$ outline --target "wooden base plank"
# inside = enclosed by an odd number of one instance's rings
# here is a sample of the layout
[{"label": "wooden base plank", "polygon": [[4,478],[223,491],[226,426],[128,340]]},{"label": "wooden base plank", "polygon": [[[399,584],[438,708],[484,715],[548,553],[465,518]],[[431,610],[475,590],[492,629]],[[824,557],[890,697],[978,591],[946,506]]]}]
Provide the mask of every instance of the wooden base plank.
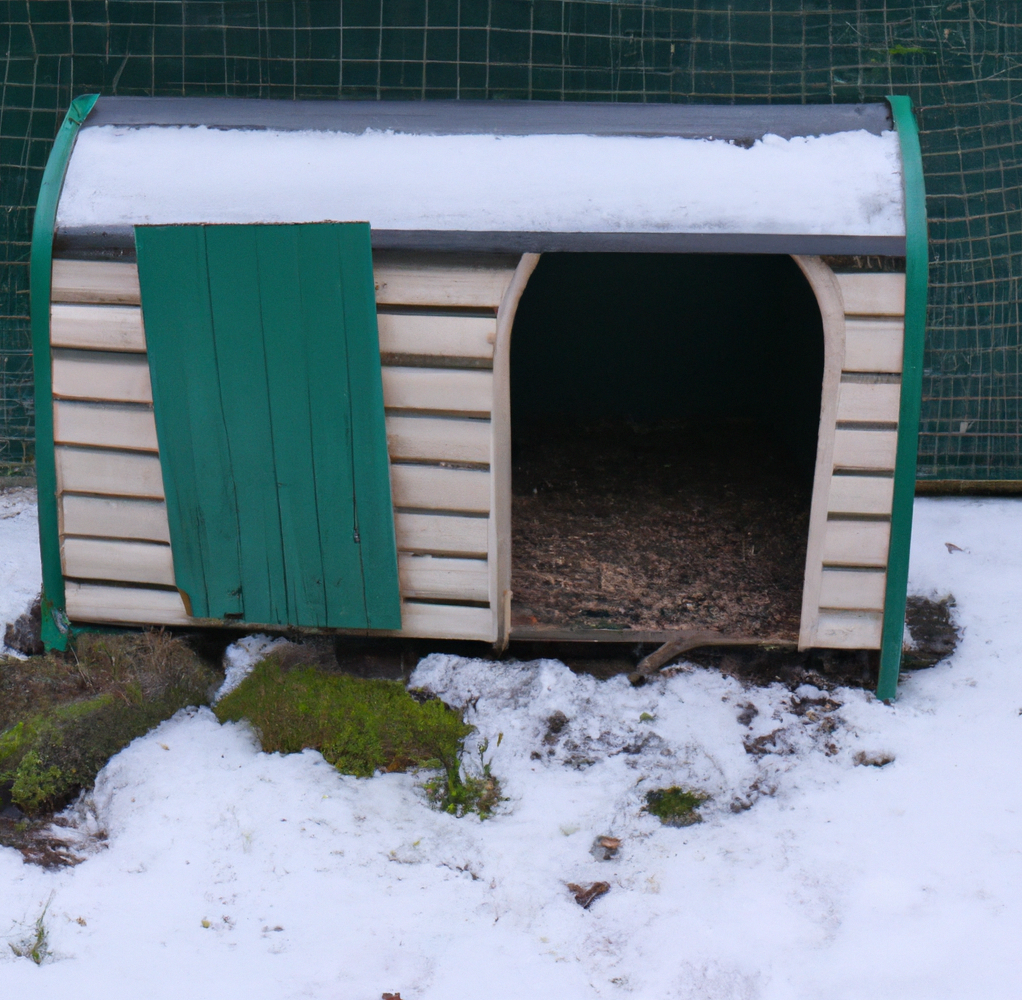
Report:
[{"label": "wooden base plank", "polygon": [[489,519],[480,517],[461,517],[454,515],[397,512],[395,516],[395,528],[397,548],[402,551],[430,554],[486,557],[488,550]]},{"label": "wooden base plank", "polygon": [[897,431],[873,430],[856,430],[839,428],[835,433],[833,464],[837,469],[890,471],[894,468],[897,445]]},{"label": "wooden base plank", "polygon": [[97,400],[117,402],[152,403],[152,393],[148,361],[146,355],[92,351],[71,351],[59,349],[53,351],[52,385],[54,397]]},{"label": "wooden base plank", "polygon": [[902,320],[858,318],[847,318],[845,324],[845,349],[843,371],[851,372],[901,373],[903,365],[903,351],[904,325]]},{"label": "wooden base plank", "polygon": [[152,541],[170,543],[168,518],[165,503],[161,501],[123,499],[65,494],[60,497],[62,524],[62,534]]},{"label": "wooden base plank", "polygon": [[65,575],[84,580],[101,580],[171,586],[175,585],[173,560],[170,545],[136,541],[67,537],[62,541],[61,550]]},{"label": "wooden base plank", "polygon": [[488,567],[485,559],[468,559],[446,558],[399,553],[398,564],[401,593],[403,598],[442,599],[484,602],[488,601]]},{"label": "wooden base plank", "polygon": [[903,316],[905,303],[905,275],[896,273],[874,273],[849,273],[836,275],[842,293],[845,315],[894,316]]},{"label": "wooden base plank", "polygon": [[84,303],[140,305],[140,294],[137,265],[129,263],[59,259],[53,261],[52,270],[51,303]]},{"label": "wooden base plank", "polygon": [[429,368],[395,367],[384,366],[382,370],[382,382],[385,407],[389,409],[407,409],[423,411],[468,412],[488,415],[492,409],[493,377],[491,371]]},{"label": "wooden base plank", "polygon": [[851,649],[880,649],[883,615],[878,612],[850,611],[826,611],[819,614],[815,646],[822,648]]},{"label": "wooden base plank", "polygon": [[386,417],[388,449],[391,461],[416,460],[489,464],[491,431],[489,421],[392,415]]},{"label": "wooden base plank", "polygon": [[418,508],[427,510],[478,513],[488,513],[490,508],[490,473],[483,471],[443,468],[434,466],[400,465],[391,465],[392,498],[396,508]]},{"label": "wooden base plank", "polygon": [[66,613],[72,621],[118,624],[188,625],[195,622],[187,614],[180,594],[175,591],[113,586],[85,583],[70,580],[65,583]]},{"label": "wooden base plank", "polygon": [[402,606],[402,624],[401,635],[412,637],[458,638],[493,642],[495,635],[494,617],[491,609],[452,605],[405,602]]},{"label": "wooden base plank", "polygon": [[496,318],[487,316],[379,312],[377,317],[381,353],[486,360],[492,359],[496,334]]},{"label": "wooden base plank", "polygon": [[86,493],[163,499],[162,470],[158,456],[133,452],[58,446],[55,450],[58,492]]},{"label": "wooden base plank", "polygon": [[56,443],[101,447],[121,448],[157,452],[158,446],[153,410],[123,405],[72,401],[56,399],[54,403],[54,438]]},{"label": "wooden base plank", "polygon": [[820,605],[822,609],[832,610],[837,609],[883,612],[887,574],[883,571],[859,571],[824,568],[822,575]]},{"label": "wooden base plank", "polygon": [[146,347],[140,307],[120,306],[59,304],[51,305],[51,346],[106,351],[146,352]]},{"label": "wooden base plank", "polygon": [[890,522],[884,521],[828,520],[823,549],[823,562],[825,566],[848,566],[886,568],[890,534]]}]

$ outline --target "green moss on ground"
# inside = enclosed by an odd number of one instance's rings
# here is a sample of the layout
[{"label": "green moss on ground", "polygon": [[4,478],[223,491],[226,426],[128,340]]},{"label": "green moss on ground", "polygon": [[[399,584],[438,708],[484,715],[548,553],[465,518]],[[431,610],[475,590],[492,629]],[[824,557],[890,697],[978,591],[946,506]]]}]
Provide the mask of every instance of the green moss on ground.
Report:
[{"label": "green moss on ground", "polygon": [[709,796],[702,792],[687,790],[676,785],[668,788],[653,790],[646,793],[646,811],[658,817],[666,826],[686,826],[701,822],[702,818],[698,811],[698,807],[708,800]]},{"label": "green moss on ground", "polygon": [[436,807],[460,816],[470,810],[487,816],[499,799],[499,784],[484,762],[482,776],[467,775],[460,763],[464,740],[474,729],[439,700],[416,701],[399,681],[360,678],[294,662],[294,653],[286,660],[276,654],[257,664],[249,676],[214,707],[220,722],[249,720],[266,752],[295,753],[307,748],[317,750],[341,773],[370,778],[374,773],[433,768],[443,773],[426,783],[427,796]]},{"label": "green moss on ground", "polygon": [[53,653],[24,660],[0,657],[0,801],[9,801],[31,817],[64,807],[83,789],[90,787],[109,758],[184,706],[207,703],[217,676],[182,640],[157,632],[106,635],[80,634],[66,653]]}]

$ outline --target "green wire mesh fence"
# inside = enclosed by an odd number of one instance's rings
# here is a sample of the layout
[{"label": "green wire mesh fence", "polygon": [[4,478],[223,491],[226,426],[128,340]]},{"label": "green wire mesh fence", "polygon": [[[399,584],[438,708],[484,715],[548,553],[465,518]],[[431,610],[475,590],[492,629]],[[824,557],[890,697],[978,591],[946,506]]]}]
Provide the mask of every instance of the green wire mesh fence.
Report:
[{"label": "green wire mesh fence", "polygon": [[33,419],[28,301],[28,258],[32,208],[50,144],[72,96],[90,92],[124,95],[220,95],[271,98],[470,99],[812,103],[878,101],[891,92],[911,95],[921,125],[931,243],[930,290],[919,475],[923,479],[1022,480],[1019,300],[1022,294],[1022,33],[1017,0],[920,2],[844,0],[661,0],[639,3],[569,0],[7,0],[1,3],[0,48],[5,54],[0,112],[0,468],[31,462]]}]

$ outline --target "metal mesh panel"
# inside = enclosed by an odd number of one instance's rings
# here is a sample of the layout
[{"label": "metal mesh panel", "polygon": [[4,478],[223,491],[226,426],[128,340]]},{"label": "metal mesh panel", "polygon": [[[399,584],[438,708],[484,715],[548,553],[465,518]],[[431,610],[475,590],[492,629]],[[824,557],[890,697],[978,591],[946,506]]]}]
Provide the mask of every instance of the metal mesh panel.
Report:
[{"label": "metal mesh panel", "polygon": [[79,94],[222,95],[276,98],[506,98],[510,99],[784,103],[877,101],[890,91],[911,95],[919,115],[928,193],[931,245],[931,283],[919,474],[922,479],[1022,479],[1019,299],[1022,294],[1022,146],[1022,34],[1016,1],[948,0],[932,3],[799,0],[696,0],[635,3],[571,0],[306,0],[259,2],[186,0],[13,0],[1,2],[0,49],[7,54],[0,105],[0,247],[0,466],[31,457],[32,416],[27,266],[32,207],[50,143],[72,96]]}]

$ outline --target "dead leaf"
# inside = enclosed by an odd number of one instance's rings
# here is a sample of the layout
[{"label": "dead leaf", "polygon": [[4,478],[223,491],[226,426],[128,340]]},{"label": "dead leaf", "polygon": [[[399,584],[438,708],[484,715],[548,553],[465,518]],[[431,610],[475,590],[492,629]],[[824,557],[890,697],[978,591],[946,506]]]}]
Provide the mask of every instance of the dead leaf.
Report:
[{"label": "dead leaf", "polygon": [[951,542],[945,542],[945,545],[949,553],[952,553],[956,551],[961,552],[965,550]]},{"label": "dead leaf", "polygon": [[585,887],[572,883],[567,883],[567,888],[572,892],[577,903],[587,910],[594,900],[610,891],[610,884],[602,881],[593,883],[587,887]]}]

